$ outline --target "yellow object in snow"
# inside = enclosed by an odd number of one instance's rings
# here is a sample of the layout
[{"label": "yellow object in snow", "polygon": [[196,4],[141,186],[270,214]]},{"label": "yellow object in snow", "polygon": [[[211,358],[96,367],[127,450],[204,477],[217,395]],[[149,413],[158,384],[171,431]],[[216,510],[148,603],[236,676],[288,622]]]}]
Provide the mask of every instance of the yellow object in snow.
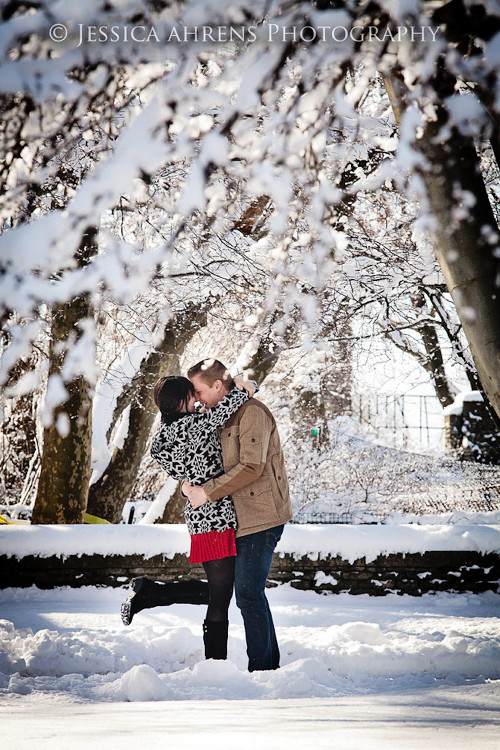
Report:
[{"label": "yellow object in snow", "polygon": [[[86,513],[84,519],[84,524],[107,524],[111,523],[106,520],[90,514]],[[0,524],[12,524],[16,525],[16,522],[13,522],[6,519],[0,514]]]},{"label": "yellow object in snow", "polygon": [[107,524],[111,523],[106,520],[96,516],[86,513],[85,512],[84,523],[85,524]]}]

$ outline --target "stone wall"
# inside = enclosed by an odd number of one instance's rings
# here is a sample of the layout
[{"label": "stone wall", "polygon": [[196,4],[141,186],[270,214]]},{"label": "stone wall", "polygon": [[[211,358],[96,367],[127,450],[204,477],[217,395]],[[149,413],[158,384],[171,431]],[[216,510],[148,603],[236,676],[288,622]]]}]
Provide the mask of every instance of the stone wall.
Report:
[{"label": "stone wall", "polygon": [[[397,554],[381,555],[369,563],[363,558],[350,562],[340,557],[325,556],[314,559],[287,554],[275,555],[269,578],[269,586],[290,582],[294,588],[324,592],[381,595],[391,592],[418,596],[428,592],[449,591],[465,592],[500,591],[500,555],[496,553],[483,554],[475,551],[434,551],[417,554]],[[36,586],[45,589],[61,586],[79,587],[89,585],[123,586],[133,577],[144,575],[160,581],[172,581],[184,578],[204,578],[202,565],[191,565],[185,555],[177,554],[171,559],[159,555],[146,559],[141,555],[120,556],[116,555],[93,555],[40,557],[28,556],[20,559],[0,555],[1,570],[0,588]]]}]

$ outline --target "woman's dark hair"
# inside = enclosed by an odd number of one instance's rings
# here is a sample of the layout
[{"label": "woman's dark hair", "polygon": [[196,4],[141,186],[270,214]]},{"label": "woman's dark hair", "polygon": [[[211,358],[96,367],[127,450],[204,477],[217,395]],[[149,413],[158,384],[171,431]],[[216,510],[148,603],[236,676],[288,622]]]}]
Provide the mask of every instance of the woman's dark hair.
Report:
[{"label": "woman's dark hair", "polygon": [[167,376],[159,379],[155,384],[153,394],[154,401],[163,416],[181,411],[183,407],[187,409],[187,402],[190,395],[194,395],[195,391],[194,387],[190,381],[186,378],[181,376]]}]

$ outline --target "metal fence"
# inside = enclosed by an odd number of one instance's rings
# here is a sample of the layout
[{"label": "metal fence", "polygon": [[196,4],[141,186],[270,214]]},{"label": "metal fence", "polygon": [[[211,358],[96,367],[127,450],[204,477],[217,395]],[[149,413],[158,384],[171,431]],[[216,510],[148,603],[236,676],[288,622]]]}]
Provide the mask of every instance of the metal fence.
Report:
[{"label": "metal fence", "polygon": [[294,515],[294,517],[290,523],[295,524],[353,524],[355,521],[353,514],[347,512],[339,513],[330,513],[326,512],[312,513],[299,512]]},{"label": "metal fence", "polygon": [[352,401],[353,413],[360,418],[361,423],[372,429],[376,435],[395,447],[407,448],[412,446],[433,447],[443,447],[444,439],[444,420],[442,407],[436,397],[431,395],[403,395],[368,393],[353,394]]}]

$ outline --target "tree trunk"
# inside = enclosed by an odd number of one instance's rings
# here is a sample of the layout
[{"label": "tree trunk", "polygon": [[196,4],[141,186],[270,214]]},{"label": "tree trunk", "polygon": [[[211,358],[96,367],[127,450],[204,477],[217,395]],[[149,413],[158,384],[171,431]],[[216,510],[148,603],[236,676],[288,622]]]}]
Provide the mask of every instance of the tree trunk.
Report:
[{"label": "tree trunk", "polygon": [[[68,395],[67,399],[55,409],[51,426],[44,430],[43,453],[37,493],[32,515],[32,524],[83,523],[85,512],[90,475],[91,437],[91,397],[87,380],[82,375],[65,384]],[[90,315],[88,301],[80,297],[65,305],[56,312],[52,331],[50,376],[59,374],[64,362],[64,353],[60,359],[55,355],[54,350],[57,344],[67,340],[68,336],[74,332],[76,323]],[[69,421],[69,434],[61,434],[58,429],[58,417],[65,413]]]},{"label": "tree trunk", "polygon": [[174,354],[166,354],[165,339],[161,346],[146,359],[141,371],[143,375],[141,387],[130,406],[128,431],[122,448],[115,447],[109,463],[101,477],[89,488],[87,509],[88,513],[95,515],[112,523],[117,523],[121,521],[123,506],[128,499],[139,469],[155,419],[158,413],[152,397],[152,390],[156,381],[165,374],[179,374],[180,370],[178,357]]},{"label": "tree trunk", "polygon": [[[468,339],[481,383],[495,411],[500,417],[500,290],[498,286],[500,275],[500,263],[494,254],[498,247],[498,235],[496,225],[484,184],[479,173],[478,161],[473,143],[456,133],[449,146],[448,159],[441,161],[437,170],[428,172],[423,175],[432,209],[437,219],[435,238],[435,250],[447,284],[456,306],[465,334]],[[470,191],[476,198],[474,207],[468,210],[460,221],[456,222],[457,205],[452,202],[451,197],[458,184],[461,189]],[[428,158],[443,158],[430,137],[425,142],[424,152]]]},{"label": "tree trunk", "polygon": [[174,493],[166,505],[163,515],[155,521],[155,523],[162,524],[180,524],[185,522],[184,514],[184,510],[186,499],[181,490],[182,482],[179,482]]},{"label": "tree trunk", "polygon": [[436,329],[432,324],[426,324],[419,327],[419,332],[422,338],[426,354],[424,366],[431,378],[437,398],[443,407],[451,405],[454,401],[456,394],[448,377],[445,371],[443,356]]},{"label": "tree trunk", "polygon": [[268,335],[261,338],[258,348],[252,357],[246,369],[252,372],[251,377],[260,385],[275,366],[279,358],[282,349],[272,344],[270,336]]},{"label": "tree trunk", "polygon": [[[416,142],[416,146],[426,158],[427,166],[419,170],[425,185],[430,209],[435,219],[433,226],[433,245],[449,291],[452,296],[472,354],[483,389],[497,415],[500,415],[500,253],[498,229],[480,172],[478,158],[472,139],[461,134],[449,123],[451,131],[445,143],[440,136],[439,130],[447,121],[447,112],[441,106],[437,111],[437,120],[429,123],[422,137]],[[394,86],[390,81],[386,86],[397,117],[402,108],[401,95],[398,91],[399,80]],[[445,80],[442,91],[438,78],[434,84],[441,99],[447,93]],[[473,205],[463,204],[464,197],[473,200]]]},{"label": "tree trunk", "polygon": [[[137,476],[142,459],[144,455],[152,428],[158,412],[152,398],[152,392],[155,382],[161,377],[168,374],[175,375],[180,373],[180,356],[192,336],[206,321],[206,311],[195,305],[190,305],[182,316],[166,326],[161,344],[143,362],[139,371],[134,379],[134,387],[129,391],[131,400],[128,431],[122,448],[115,448],[109,464],[98,481],[89,488],[87,512],[116,524],[121,521],[123,506],[128,499]],[[119,410],[123,412],[124,404],[121,399]]]},{"label": "tree trunk", "polygon": [[[68,397],[54,409],[52,424],[44,430],[44,441],[39,482],[31,522],[37,524],[83,523],[86,507],[90,477],[91,441],[91,415],[92,387],[83,375],[64,383]],[[83,332],[76,324],[92,316],[92,311],[88,297],[84,295],[76,298],[55,310],[53,316],[49,356],[51,362],[48,376],[60,376],[73,336],[77,342]],[[79,267],[85,266],[96,252],[97,246],[96,239],[97,229],[90,226],[83,234],[76,256]]]},{"label": "tree trunk", "polygon": [[[456,392],[446,373],[442,351],[437,332],[436,327],[430,323],[426,322],[418,327],[418,331],[421,335],[426,355],[422,363],[424,368],[430,375],[434,388],[437,397],[443,407],[451,405],[454,401]],[[426,307],[425,297],[419,289],[412,299],[416,309],[420,312],[425,311]]]},{"label": "tree trunk", "polygon": [[440,321],[441,326],[454,350],[456,357],[463,367],[471,390],[479,390],[480,386],[475,365],[467,348],[462,345],[458,336],[458,332],[454,330],[455,326],[450,320],[445,312],[439,295],[431,291],[429,298],[436,313]]}]

